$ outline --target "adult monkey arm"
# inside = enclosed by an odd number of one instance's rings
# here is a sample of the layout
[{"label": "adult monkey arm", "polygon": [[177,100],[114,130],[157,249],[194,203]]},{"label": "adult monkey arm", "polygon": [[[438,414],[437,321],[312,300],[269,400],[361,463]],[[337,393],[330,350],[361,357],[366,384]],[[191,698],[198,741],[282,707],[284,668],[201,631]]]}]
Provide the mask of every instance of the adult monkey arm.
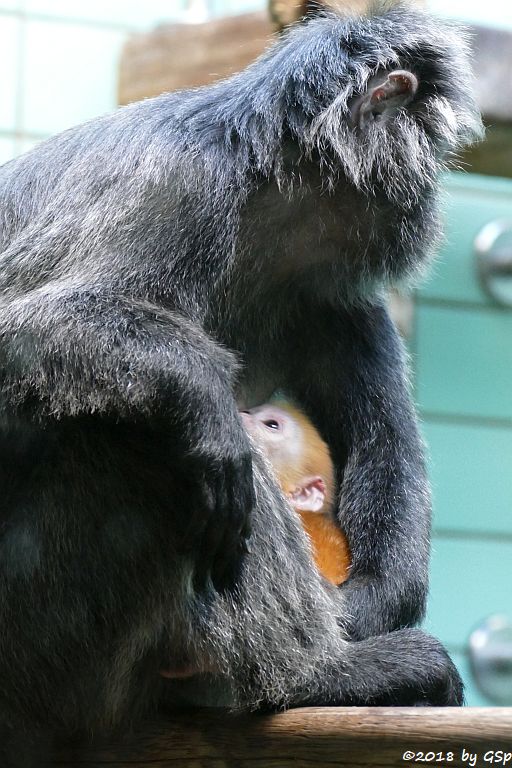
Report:
[{"label": "adult monkey arm", "polygon": [[[341,483],[340,520],[355,558],[351,577],[341,589],[346,598],[351,636],[356,639],[416,622],[423,614],[426,596],[430,507],[421,446],[404,374],[403,351],[379,299],[383,288],[413,275],[439,237],[438,203],[438,175],[445,152],[479,128],[474,120],[472,96],[464,84],[451,78],[465,67],[449,44],[443,51],[428,31],[423,41],[395,40],[395,52],[386,60],[374,60],[358,90],[342,89],[314,123],[312,134],[321,136],[325,173],[317,174],[306,156],[299,161],[286,141],[280,168],[293,189],[293,170],[300,165],[302,192],[288,203],[284,182],[278,191],[269,188],[256,194],[246,218],[247,236],[257,254],[265,245],[267,257],[277,265],[276,286],[262,283],[275,305],[275,315],[263,320],[269,331],[256,356],[250,352],[259,342],[253,335],[245,347],[255,381],[259,367],[268,370],[275,387],[291,394],[318,425],[332,452]],[[342,51],[361,52],[361,61],[347,63],[357,79],[369,61],[368,37],[359,38],[353,29]],[[259,237],[250,215],[256,218],[262,209],[270,236]],[[389,13],[397,21],[391,37],[408,14],[396,8]],[[289,265],[293,257],[298,268],[294,284],[290,278]],[[284,212],[288,211],[288,229],[284,235]]]},{"label": "adult monkey arm", "polygon": [[430,495],[425,473],[422,445],[419,436],[404,369],[404,352],[384,306],[377,304],[355,309],[324,314],[323,323],[310,329],[314,338],[323,340],[321,346],[310,337],[308,365],[295,369],[290,379],[295,396],[300,399],[328,442],[336,465],[339,469],[339,521],[348,538],[352,554],[352,568],[348,580],[341,588],[346,601],[349,635],[358,639],[416,623],[423,617],[428,581],[430,518]]},{"label": "adult monkey arm", "polygon": [[202,578],[214,566],[214,580],[221,580],[225,567],[233,564],[248,532],[248,515],[253,503],[250,448],[240,427],[233,392],[236,364],[233,356],[217,344],[183,314],[109,291],[107,285],[95,286],[72,284],[61,279],[1,305],[0,330],[2,365],[2,415],[8,415],[11,423],[17,415],[43,426],[50,421],[91,416],[149,423],[157,432],[169,432],[173,438],[175,461],[180,457],[189,474],[196,479],[197,491],[183,530],[184,544],[203,551],[198,563]]}]

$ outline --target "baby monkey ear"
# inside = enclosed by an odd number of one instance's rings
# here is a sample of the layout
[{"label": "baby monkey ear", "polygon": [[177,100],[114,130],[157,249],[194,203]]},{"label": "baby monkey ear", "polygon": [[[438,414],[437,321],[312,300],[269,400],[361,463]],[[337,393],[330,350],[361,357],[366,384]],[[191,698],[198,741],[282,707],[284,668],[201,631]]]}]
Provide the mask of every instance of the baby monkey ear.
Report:
[{"label": "baby monkey ear", "polygon": [[289,495],[292,505],[296,510],[300,511],[321,512],[324,505],[326,494],[326,487],[323,478],[319,476],[314,476],[303,478],[302,483],[295,488]]},{"label": "baby monkey ear", "polygon": [[370,122],[387,114],[392,114],[412,101],[418,89],[418,79],[413,73],[406,70],[396,70],[389,72],[379,73],[369,80],[366,92],[361,96],[355,99],[351,108],[352,119],[353,125],[363,128]]}]

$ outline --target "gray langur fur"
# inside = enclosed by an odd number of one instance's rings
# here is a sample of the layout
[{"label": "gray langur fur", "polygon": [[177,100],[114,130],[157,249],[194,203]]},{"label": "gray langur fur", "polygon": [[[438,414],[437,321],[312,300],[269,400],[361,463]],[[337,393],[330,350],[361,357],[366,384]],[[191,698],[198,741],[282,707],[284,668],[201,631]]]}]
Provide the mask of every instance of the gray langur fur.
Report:
[{"label": "gray langur fur", "polygon": [[[460,31],[417,10],[397,7],[360,18],[342,18],[331,12],[291,29],[245,72],[210,87],[146,100],[62,133],[0,168],[0,736],[3,765],[29,765],[18,749],[31,733],[105,729],[146,710],[163,692],[177,701],[189,684],[201,701],[219,684],[232,707],[279,707],[307,704],[458,704],[462,697],[460,678],[439,642],[411,626],[423,615],[427,583],[430,506],[421,445],[407,385],[402,348],[385,310],[382,290],[418,273],[439,238],[438,177],[447,155],[478,136],[482,128],[472,94],[467,48]],[[348,582],[335,590],[314,569],[305,533],[243,429],[237,409],[265,401],[278,388],[304,408],[330,446],[339,481],[339,520],[350,542],[354,565]],[[192,683],[164,682],[157,672],[185,666],[203,672]]]}]

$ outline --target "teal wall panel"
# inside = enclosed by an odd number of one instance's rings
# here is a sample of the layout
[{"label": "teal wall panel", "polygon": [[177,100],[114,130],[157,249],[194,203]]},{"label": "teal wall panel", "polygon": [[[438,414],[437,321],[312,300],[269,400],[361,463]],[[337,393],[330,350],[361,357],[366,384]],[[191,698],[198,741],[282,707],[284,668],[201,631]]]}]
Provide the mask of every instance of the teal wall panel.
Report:
[{"label": "teal wall panel", "polygon": [[458,652],[449,654],[457,667],[464,681],[465,687],[465,705],[471,707],[496,706],[496,704],[490,701],[479,691],[474,682],[472,676],[468,657],[467,653]]},{"label": "teal wall panel", "polygon": [[465,648],[471,631],[488,616],[495,613],[508,615],[512,620],[512,536],[491,542],[484,539],[454,539],[435,536],[433,542],[430,595],[425,628],[455,650]]},{"label": "teal wall panel", "polygon": [[511,182],[472,175],[452,174],[446,177],[444,201],[444,230],[445,240],[439,256],[421,292],[421,297],[449,300],[478,302],[484,304],[489,302],[478,282],[473,244],[474,239],[483,226],[494,219],[501,218],[510,219],[512,227],[512,201]]},{"label": "teal wall panel", "polygon": [[415,393],[423,421],[423,431],[430,455],[429,472],[433,488],[434,528],[430,597],[425,627],[445,643],[457,664],[465,681],[467,705],[472,706],[492,705],[475,687],[468,660],[468,640],[472,630],[491,614],[505,614],[512,622],[512,310],[500,307],[489,299],[478,282],[473,240],[483,226],[496,219],[512,220],[512,183],[504,180],[449,173],[446,177],[445,224],[446,239],[430,279],[417,295],[413,338],[410,343],[413,354]]},{"label": "teal wall panel", "polygon": [[436,530],[445,529],[486,533],[512,533],[512,428],[453,423],[435,423],[427,421],[422,428],[430,453],[430,475],[433,492],[434,526]]},{"label": "teal wall panel", "polygon": [[500,419],[512,419],[512,313],[496,309],[477,312],[464,307],[447,307],[421,305],[417,307],[416,324],[416,379],[418,404],[423,411]]}]

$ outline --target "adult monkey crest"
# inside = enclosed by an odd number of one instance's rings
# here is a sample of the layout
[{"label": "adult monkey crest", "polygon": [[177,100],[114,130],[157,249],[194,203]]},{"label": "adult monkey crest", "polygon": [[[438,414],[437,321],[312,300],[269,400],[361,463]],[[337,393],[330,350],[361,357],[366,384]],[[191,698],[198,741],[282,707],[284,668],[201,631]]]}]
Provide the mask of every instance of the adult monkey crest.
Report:
[{"label": "adult monkey crest", "polygon": [[[135,104],[49,140],[0,170],[2,216],[0,272],[1,463],[0,613],[2,618],[0,724],[3,765],[15,764],[14,733],[42,728],[96,728],[118,722],[157,697],[158,670],[195,667],[228,684],[233,705],[247,707],[329,703],[458,703],[461,698],[460,680],[440,644],[409,626],[422,615],[427,581],[429,502],[420,443],[405,381],[401,348],[380,297],[381,289],[416,272],[437,238],[437,177],[445,155],[479,134],[480,124],[472,96],[466,47],[458,31],[418,11],[396,8],[366,18],[344,19],[329,13],[290,31],[247,71],[209,88],[168,95]],[[237,408],[265,401],[276,388],[285,391],[312,417],[331,450],[340,483],[339,516],[352,548],[351,577],[339,590],[321,580],[313,565],[303,531],[244,433]],[[243,551],[252,524],[250,554]]]}]

